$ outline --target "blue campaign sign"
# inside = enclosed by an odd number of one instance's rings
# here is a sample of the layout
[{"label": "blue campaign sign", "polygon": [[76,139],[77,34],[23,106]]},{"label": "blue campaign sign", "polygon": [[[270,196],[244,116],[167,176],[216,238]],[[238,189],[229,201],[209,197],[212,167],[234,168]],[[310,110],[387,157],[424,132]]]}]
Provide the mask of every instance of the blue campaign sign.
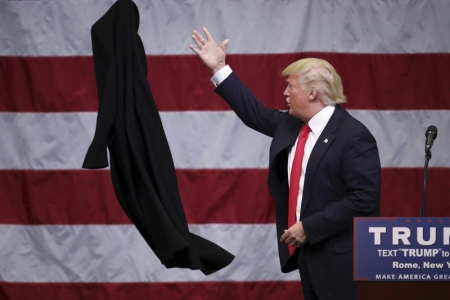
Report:
[{"label": "blue campaign sign", "polygon": [[355,218],[354,235],[354,279],[358,281],[450,281],[450,218],[411,218]]}]

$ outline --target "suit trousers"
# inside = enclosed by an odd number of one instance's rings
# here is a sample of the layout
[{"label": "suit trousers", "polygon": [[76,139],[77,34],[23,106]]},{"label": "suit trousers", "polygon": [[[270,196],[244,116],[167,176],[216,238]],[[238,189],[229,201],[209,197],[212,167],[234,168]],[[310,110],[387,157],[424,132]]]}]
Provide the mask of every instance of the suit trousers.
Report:
[{"label": "suit trousers", "polygon": [[[341,253],[337,253],[332,245],[326,243],[323,245],[312,245],[306,244],[299,249],[298,262],[304,298],[304,300],[356,300],[357,296],[357,286],[355,281],[353,281],[353,251],[348,251]],[[321,269],[315,267],[317,261],[320,260]],[[328,264],[328,267],[323,268],[324,263]],[[328,260],[323,258],[328,256]],[[338,278],[341,280],[336,280]]]}]

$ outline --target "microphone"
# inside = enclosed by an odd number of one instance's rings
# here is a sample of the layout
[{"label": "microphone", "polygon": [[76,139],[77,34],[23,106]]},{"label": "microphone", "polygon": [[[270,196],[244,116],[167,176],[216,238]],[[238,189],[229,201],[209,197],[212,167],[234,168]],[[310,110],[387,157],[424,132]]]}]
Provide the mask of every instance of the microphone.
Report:
[{"label": "microphone", "polygon": [[430,151],[434,141],[436,139],[437,135],[437,127],[432,125],[428,127],[425,133],[426,140],[425,149],[425,153],[427,153]]}]

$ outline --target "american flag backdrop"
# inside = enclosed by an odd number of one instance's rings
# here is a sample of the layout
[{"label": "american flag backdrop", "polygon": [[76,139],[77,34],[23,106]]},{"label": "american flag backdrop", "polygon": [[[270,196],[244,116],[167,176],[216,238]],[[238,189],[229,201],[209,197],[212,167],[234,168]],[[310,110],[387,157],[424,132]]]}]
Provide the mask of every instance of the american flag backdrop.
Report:
[{"label": "american flag backdrop", "polygon": [[266,106],[287,110],[283,93],[286,83],[280,72],[295,59],[317,57],[328,60],[341,75],[348,100],[344,107],[371,130],[378,143],[382,167],[382,190],[381,207],[383,216],[418,216],[422,192],[425,131],[430,124],[440,131],[432,149],[426,215],[450,217],[450,1],[440,0],[433,1],[261,0],[135,0],[141,15],[139,32],[145,46],[149,71],[148,80],[158,106],[175,163],[182,199],[191,231],[215,242],[237,256],[231,265],[207,277],[198,271],[164,268],[122,211],[113,192],[109,170],[82,170],[81,165],[94,133],[98,102],[89,29],[113,4],[111,0],[42,1],[0,0],[0,299],[283,299],[302,299],[298,272],[281,274],[278,258],[273,203],[267,188],[267,173],[270,139],[245,127],[223,100],[216,95],[207,69],[188,47],[192,31],[206,25],[218,43],[229,37],[227,63]]}]

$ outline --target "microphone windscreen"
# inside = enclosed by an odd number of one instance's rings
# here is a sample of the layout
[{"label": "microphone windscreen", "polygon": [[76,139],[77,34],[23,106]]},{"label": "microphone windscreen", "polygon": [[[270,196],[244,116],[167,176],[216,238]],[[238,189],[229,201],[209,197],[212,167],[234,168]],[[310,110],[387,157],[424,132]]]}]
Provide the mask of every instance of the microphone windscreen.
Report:
[{"label": "microphone windscreen", "polygon": [[433,139],[436,139],[437,135],[437,130],[436,126],[432,125],[428,127],[425,134],[425,137],[427,137],[429,133],[433,134]]}]

